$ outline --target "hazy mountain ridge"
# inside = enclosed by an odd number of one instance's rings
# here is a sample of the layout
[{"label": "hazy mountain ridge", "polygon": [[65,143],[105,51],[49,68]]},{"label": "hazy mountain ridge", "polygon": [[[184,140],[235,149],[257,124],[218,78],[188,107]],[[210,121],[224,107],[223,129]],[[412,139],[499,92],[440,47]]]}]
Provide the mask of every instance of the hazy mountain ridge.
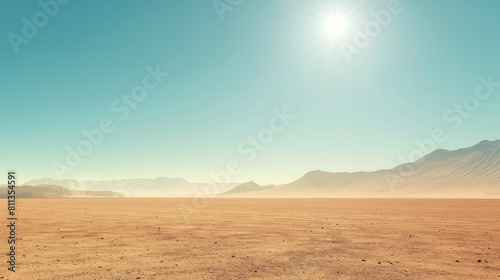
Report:
[{"label": "hazy mountain ridge", "polygon": [[[263,187],[252,181],[242,184],[232,183],[218,185],[215,189],[219,189],[219,193],[225,196],[246,197],[369,197],[448,198],[500,198],[500,140],[494,141],[483,141],[473,146],[452,151],[441,149],[431,152],[415,162],[402,164],[391,169],[368,172],[346,172],[334,173],[317,170],[308,172],[300,178],[290,183],[281,185]],[[24,185],[38,185],[42,184],[57,185],[74,190],[107,190],[119,192],[131,196],[172,197],[188,197],[204,195],[207,188],[213,190],[216,183],[208,184],[192,183],[182,178],[159,177],[152,179],[141,178],[133,179],[98,181],[56,180],[48,178],[29,181]]]},{"label": "hazy mountain ridge", "polygon": [[72,190],[116,191],[131,196],[138,196],[143,197],[147,196],[158,197],[163,197],[167,196],[176,197],[180,197],[199,196],[205,193],[205,189],[210,189],[210,193],[214,189],[218,189],[220,194],[225,192],[240,184],[238,183],[219,184],[213,183],[192,183],[182,178],[157,177],[152,179],[142,178],[115,180],[91,181],[93,180],[80,181],[72,179],[64,179],[60,180],[49,178],[38,179],[29,181],[22,185],[57,185]]},{"label": "hazy mountain ridge", "polygon": [[255,181],[249,181],[251,182],[244,183],[235,187],[229,191],[226,192],[221,195],[225,195],[230,194],[244,193],[249,192],[260,191],[273,188],[275,186],[261,186],[254,182]]},{"label": "hazy mountain ridge", "polygon": [[336,173],[321,171],[311,171],[295,181],[269,190],[247,193],[240,196],[253,197],[367,197],[450,198],[500,198],[500,140],[495,141],[483,141],[471,147],[451,151],[445,150],[436,150],[413,163],[406,163],[389,170],[381,170],[372,172]]},{"label": "hazy mountain ridge", "polygon": [[[95,191],[75,190],[71,190],[60,186],[54,185],[24,185],[20,186],[16,186],[16,198],[65,198],[74,197],[72,198],[86,197],[99,198],[97,197],[108,198],[115,198],[126,197],[122,194],[117,192],[111,191]],[[0,186],[0,198],[7,198],[7,186]]]}]

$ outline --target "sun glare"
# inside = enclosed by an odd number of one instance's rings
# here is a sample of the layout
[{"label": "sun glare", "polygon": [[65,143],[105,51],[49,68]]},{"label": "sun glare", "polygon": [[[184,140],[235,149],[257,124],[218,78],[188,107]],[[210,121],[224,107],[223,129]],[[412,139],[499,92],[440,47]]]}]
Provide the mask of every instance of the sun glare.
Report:
[{"label": "sun glare", "polygon": [[344,35],[348,28],[348,24],[346,19],[344,16],[340,15],[336,15],[326,18],[326,19],[324,23],[324,27],[326,35],[330,37],[336,38],[340,37]]},{"label": "sun glare", "polygon": [[343,57],[343,51],[345,44],[351,41],[358,22],[359,20],[355,11],[357,6],[349,5],[351,6],[342,5],[340,0],[334,3],[330,2],[311,9],[309,24],[306,28],[312,32],[305,33],[309,45],[316,50],[318,50],[317,54],[323,59],[329,59],[333,57],[339,58]]}]

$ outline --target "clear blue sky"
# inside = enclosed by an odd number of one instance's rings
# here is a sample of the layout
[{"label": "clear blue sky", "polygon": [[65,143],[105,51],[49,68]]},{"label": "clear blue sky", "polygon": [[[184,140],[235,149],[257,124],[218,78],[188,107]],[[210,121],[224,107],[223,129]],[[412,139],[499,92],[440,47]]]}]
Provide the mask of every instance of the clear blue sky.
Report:
[{"label": "clear blue sky", "polygon": [[[59,7],[59,11],[15,52],[8,34],[14,33],[22,37],[23,17],[32,23],[34,14],[44,10],[34,1],[0,1],[0,91],[2,110],[0,125],[0,170],[17,169],[23,181],[43,177],[55,177],[53,162],[65,163],[67,145],[73,147],[85,139],[81,130],[97,128],[103,118],[111,119],[116,128],[72,171],[65,174],[64,178],[87,179],[112,179],[161,176],[182,177],[195,182],[212,180],[208,173],[223,170],[230,159],[240,163],[241,172],[230,179],[239,182],[254,180],[260,184],[289,182],[311,170],[340,171],[374,170],[393,167],[416,148],[414,140],[428,138],[435,127],[442,127],[449,138],[436,147],[450,149],[470,146],[484,139],[500,139],[500,87],[470,115],[457,130],[443,118],[443,113],[473,94],[480,75],[500,82],[500,23],[498,16],[500,1],[400,1],[401,12],[392,16],[390,22],[348,61],[341,51],[344,45],[355,37],[355,28],[364,28],[375,18],[371,13],[387,9],[389,1],[353,1],[245,0],[220,18],[211,1],[72,1]],[[110,107],[113,101],[143,82],[147,65],[171,74],[122,120]],[[249,137],[268,127],[275,108],[284,108],[296,117],[251,160],[238,152],[238,146]],[[334,14],[341,15],[348,27],[341,36],[329,42],[330,35],[323,28],[324,18]]]}]

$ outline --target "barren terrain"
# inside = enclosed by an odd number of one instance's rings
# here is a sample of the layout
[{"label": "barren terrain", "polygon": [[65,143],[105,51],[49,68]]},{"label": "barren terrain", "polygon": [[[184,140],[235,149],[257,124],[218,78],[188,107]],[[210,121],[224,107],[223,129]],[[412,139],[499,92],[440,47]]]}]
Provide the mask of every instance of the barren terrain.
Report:
[{"label": "barren terrain", "polygon": [[[75,199],[71,198],[53,199],[18,199],[17,244],[17,273],[7,271],[7,232],[3,229],[4,240],[1,257],[3,279],[500,279],[500,200],[425,200],[403,199],[210,199],[206,201],[187,199]],[[179,209],[180,205],[201,208],[187,216]],[[7,214],[6,199],[0,202],[4,221]]]}]

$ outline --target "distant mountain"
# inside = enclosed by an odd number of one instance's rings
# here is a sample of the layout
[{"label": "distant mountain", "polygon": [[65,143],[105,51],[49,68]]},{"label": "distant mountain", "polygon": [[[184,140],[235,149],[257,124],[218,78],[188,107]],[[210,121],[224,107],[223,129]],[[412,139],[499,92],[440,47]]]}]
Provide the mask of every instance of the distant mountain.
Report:
[{"label": "distant mountain", "polygon": [[147,197],[186,197],[206,195],[208,191],[212,195],[214,189],[225,196],[231,197],[326,197],[407,198],[500,198],[500,140],[495,141],[483,141],[474,146],[453,151],[443,150],[436,150],[414,162],[400,165],[392,169],[371,172],[335,173],[316,170],[309,172],[295,181],[283,185],[262,187],[254,182],[248,182],[240,185],[236,183],[218,185],[214,183],[210,184],[193,183],[181,178],[160,177],[153,179],[147,179],[141,178],[133,179],[98,181],[58,180],[47,178],[27,182],[26,185],[56,185],[75,190],[79,189],[83,190],[114,191],[132,196]]},{"label": "distant mountain", "polygon": [[130,196],[147,197],[181,197],[200,196],[208,192],[212,194],[213,190],[219,190],[219,194],[225,192],[239,184],[237,183],[220,184],[212,183],[192,183],[182,178],[159,177],[152,179],[141,178],[133,179],[114,180],[92,181],[79,181],[71,179],[65,179],[61,180],[46,178],[29,181],[22,185],[55,185],[64,187],[71,190],[95,190],[100,191],[104,190],[120,192]]},{"label": "distant mountain", "polygon": [[40,179],[37,179],[29,181],[22,185],[56,185],[64,187],[71,190],[84,190],[89,189],[86,183],[84,182],[79,181],[71,179],[58,180],[50,178],[44,178]]},{"label": "distant mountain", "polygon": [[[71,190],[60,186],[52,185],[24,185],[20,186],[16,186],[16,198],[67,198],[71,197],[75,198],[79,197],[106,198],[115,198],[124,197],[124,195],[120,193],[111,191],[93,191]],[[7,186],[0,186],[0,198],[7,198]]]},{"label": "distant mountain", "polygon": [[311,171],[296,181],[267,190],[238,194],[234,193],[235,196],[256,197],[364,197],[437,198],[500,198],[500,140],[495,141],[483,141],[474,146],[453,151],[443,150],[437,150],[412,163],[403,164],[389,170],[381,170],[373,172],[335,173],[320,171]]},{"label": "distant mountain", "polygon": [[237,186],[229,191],[222,194],[222,195],[231,194],[244,193],[249,192],[260,191],[268,189],[273,188],[273,186],[267,186],[263,187],[259,185],[252,181],[245,183]]}]

